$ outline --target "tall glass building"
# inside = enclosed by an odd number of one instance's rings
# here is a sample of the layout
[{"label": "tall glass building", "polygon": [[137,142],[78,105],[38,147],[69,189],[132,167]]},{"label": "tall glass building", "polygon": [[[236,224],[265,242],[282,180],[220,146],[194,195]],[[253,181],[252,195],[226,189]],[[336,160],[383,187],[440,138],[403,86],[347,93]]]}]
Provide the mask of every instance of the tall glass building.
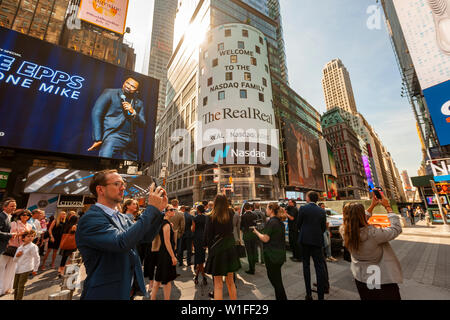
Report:
[{"label": "tall glass building", "polygon": [[[320,155],[314,146],[310,148],[308,144],[321,136],[320,114],[288,86],[286,62],[280,22],[278,1],[200,0],[179,0],[175,25],[173,53],[168,65],[166,108],[159,123],[155,148],[155,162],[150,171],[154,176],[163,173],[170,198],[176,197],[186,204],[202,200],[212,200],[219,190],[224,192],[234,201],[239,201],[258,198],[268,200],[284,197],[287,189],[295,188],[299,191],[323,190],[321,167],[314,167],[313,162],[320,162]],[[267,153],[276,157],[277,164],[272,175],[263,174],[263,169],[269,167],[260,163],[222,164],[204,163],[204,154],[198,146],[203,138],[203,126],[219,118],[222,122],[231,118],[235,119],[228,128],[237,126],[242,119],[247,119],[249,127],[255,127],[254,120],[263,128],[280,130],[276,143],[269,143],[276,151]],[[282,135],[289,132],[287,121],[300,133],[308,139],[291,149]],[[288,158],[303,150],[312,154],[299,173],[295,170],[303,159],[293,160],[290,171]],[[236,148],[228,150],[225,145],[223,151],[215,156],[216,160],[234,152]]]}]

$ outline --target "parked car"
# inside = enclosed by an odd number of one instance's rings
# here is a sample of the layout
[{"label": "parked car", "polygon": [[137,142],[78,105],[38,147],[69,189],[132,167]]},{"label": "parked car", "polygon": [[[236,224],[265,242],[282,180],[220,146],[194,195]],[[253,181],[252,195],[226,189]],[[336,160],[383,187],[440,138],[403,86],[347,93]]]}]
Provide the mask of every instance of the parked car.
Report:
[{"label": "parked car", "polygon": [[329,227],[330,232],[331,248],[332,253],[335,252],[340,252],[343,248],[343,240],[341,235],[339,231],[339,227],[342,225],[343,221],[343,215],[331,209],[327,208],[325,209],[327,216],[327,220]]}]

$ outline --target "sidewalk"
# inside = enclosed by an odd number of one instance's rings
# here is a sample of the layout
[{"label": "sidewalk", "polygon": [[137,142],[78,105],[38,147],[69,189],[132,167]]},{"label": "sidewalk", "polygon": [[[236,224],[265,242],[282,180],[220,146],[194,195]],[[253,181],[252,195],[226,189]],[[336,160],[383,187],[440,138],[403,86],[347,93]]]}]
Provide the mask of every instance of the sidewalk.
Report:
[{"label": "sidewalk", "polygon": [[[404,282],[400,287],[402,298],[406,300],[450,300],[450,234],[444,232],[442,226],[438,225],[427,227],[425,222],[420,221],[413,227],[404,227],[403,232],[397,239],[390,242],[399,259],[403,270]],[[249,275],[244,272],[247,268],[247,259],[241,259],[242,267],[237,274],[236,279],[238,300],[275,300],[274,291],[267,277],[265,266],[257,263],[255,275]],[[330,293],[324,297],[328,300],[360,300],[351,272],[349,263],[338,257],[340,261],[328,264],[330,283]],[[188,267],[177,267],[177,271],[181,274],[174,282],[171,296],[172,300],[210,300],[207,293],[213,290],[211,277],[208,277],[208,286],[195,285],[193,281],[193,266]],[[62,280],[57,278],[57,270],[47,270],[43,272],[39,271],[37,276],[27,282],[24,300],[47,300],[49,295],[60,291]],[[282,269],[284,286],[289,300],[303,300],[306,295],[303,278],[302,263],[293,262],[289,259],[291,253],[287,252],[288,258]],[[14,295],[4,295],[0,300],[12,300]],[[163,300],[163,291],[161,287],[156,299]],[[315,278],[313,263],[311,263],[311,272],[313,283]],[[77,290],[74,295],[74,300],[79,299],[81,290]],[[228,299],[227,289],[224,284],[224,299]],[[85,270],[81,268],[81,280],[85,279]],[[138,296],[136,300],[149,300]],[[60,256],[54,264],[58,267]],[[313,294],[315,300],[317,295]]]}]

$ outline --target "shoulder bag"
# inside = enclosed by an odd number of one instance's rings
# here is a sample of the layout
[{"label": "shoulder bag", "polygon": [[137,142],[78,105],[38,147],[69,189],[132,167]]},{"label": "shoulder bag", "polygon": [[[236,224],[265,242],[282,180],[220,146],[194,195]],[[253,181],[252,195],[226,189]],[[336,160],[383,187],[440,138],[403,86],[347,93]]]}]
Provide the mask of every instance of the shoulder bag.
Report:
[{"label": "shoulder bag", "polygon": [[60,246],[59,248],[62,250],[74,250],[77,248],[75,238],[75,233],[65,233],[67,234],[63,234],[61,239]]}]

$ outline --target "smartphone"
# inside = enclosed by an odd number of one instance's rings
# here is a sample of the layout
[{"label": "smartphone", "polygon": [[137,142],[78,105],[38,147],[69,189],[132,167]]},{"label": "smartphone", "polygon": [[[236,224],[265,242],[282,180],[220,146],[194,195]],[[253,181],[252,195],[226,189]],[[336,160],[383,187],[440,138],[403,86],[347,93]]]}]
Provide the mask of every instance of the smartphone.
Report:
[{"label": "smartphone", "polygon": [[382,191],[381,188],[375,188],[371,191],[373,191],[376,197],[376,198],[381,200],[382,198],[380,191]]}]

